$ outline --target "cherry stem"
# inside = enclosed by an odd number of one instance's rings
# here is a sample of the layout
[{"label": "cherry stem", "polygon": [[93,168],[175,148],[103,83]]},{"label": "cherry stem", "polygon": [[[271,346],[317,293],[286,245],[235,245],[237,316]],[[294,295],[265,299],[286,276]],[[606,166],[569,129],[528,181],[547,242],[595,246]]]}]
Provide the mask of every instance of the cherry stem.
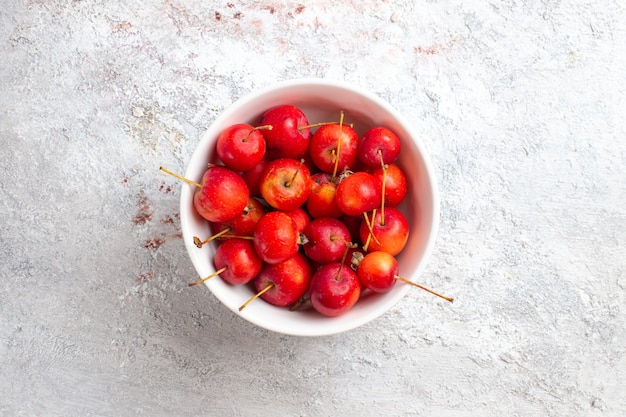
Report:
[{"label": "cherry stem", "polygon": [[222,236],[231,231],[231,227],[228,227],[223,230],[211,236],[203,241],[202,241],[196,236],[193,237],[194,244],[199,248],[202,248],[203,245],[210,242],[211,241]]},{"label": "cherry stem", "polygon": [[453,298],[442,295],[434,291],[419,284],[413,282],[405,278],[399,276],[395,276],[394,278],[403,282],[417,287],[421,289],[439,297],[451,303],[453,303],[454,299]]},{"label": "cherry stem", "polygon": [[386,184],[387,170],[388,166],[384,163],[382,152],[379,148],[378,153],[380,160],[383,174],[382,183],[382,191],[381,214],[381,225],[384,226],[385,224],[385,217],[384,213],[385,205],[385,196]]},{"label": "cherry stem", "polygon": [[332,179],[333,181],[337,173],[339,162],[341,147],[341,140],[343,124],[344,117],[344,113],[342,110],[340,113],[339,130],[335,160],[334,168],[333,169]]},{"label": "cherry stem", "polygon": [[350,241],[348,241],[341,237],[335,235],[331,235],[329,239],[331,242],[340,241],[344,243],[348,248],[355,248],[359,245],[354,244]]},{"label": "cherry stem", "polygon": [[202,283],[222,273],[227,270],[227,266],[224,266],[224,267],[218,270],[206,277],[195,282],[189,283],[188,286],[194,286]]},{"label": "cherry stem", "polygon": [[[299,127],[298,126],[298,130],[300,130],[309,129],[326,125],[333,125],[338,123],[336,122],[321,122],[319,123],[311,124]],[[352,128],[353,127],[353,123],[349,123],[351,124],[346,124]]]},{"label": "cherry stem", "polygon": [[167,173],[187,183],[195,186],[199,188],[203,187],[202,186],[201,184],[181,176],[161,166],[159,169],[162,171]]},{"label": "cherry stem", "polygon": [[346,252],[345,252],[341,263],[336,276],[335,279],[337,281],[339,281],[341,276],[342,271],[344,266],[345,257],[345,253],[347,253],[347,249]]},{"label": "cherry stem", "polygon": [[264,288],[249,299],[243,304],[239,307],[239,311],[242,311],[249,304],[257,298],[274,287],[276,285],[272,282],[271,282]]},{"label": "cherry stem", "polygon": [[342,256],[340,267],[337,274],[336,279],[337,280],[339,280],[342,272],[342,270],[345,264],[345,260],[350,249],[355,248],[359,245],[357,245],[351,242],[345,241],[344,239],[340,239],[343,240],[346,246],[346,248]]},{"label": "cherry stem", "polygon": [[[359,246],[351,242],[348,242],[344,240],[344,241],[346,245],[346,249],[343,254],[342,257],[341,262],[342,266],[345,262],[345,260],[350,249],[353,249]],[[341,273],[341,268],[339,272]]]},{"label": "cherry stem", "polygon": [[250,240],[254,240],[254,237],[252,236],[234,235],[225,234],[221,237],[231,239],[239,239]]},{"label": "cherry stem", "polygon": [[285,184],[286,187],[290,187],[292,185],[300,170],[305,161],[303,160],[305,159],[301,159],[299,165],[291,179],[286,183]]},{"label": "cherry stem", "polygon": [[379,240],[378,240],[374,234],[373,229],[373,225],[372,225],[375,218],[376,210],[375,208],[372,212],[372,218],[371,222],[364,211],[363,215],[364,219],[369,232],[368,237],[364,245],[364,248],[367,252],[367,249],[369,246],[371,239],[372,237],[376,243],[380,246],[382,246],[382,245]]},{"label": "cherry stem", "polygon": [[253,127],[246,135],[243,139],[244,142],[246,142],[253,131],[260,130],[272,130],[274,126],[270,125],[263,125],[261,126]]}]

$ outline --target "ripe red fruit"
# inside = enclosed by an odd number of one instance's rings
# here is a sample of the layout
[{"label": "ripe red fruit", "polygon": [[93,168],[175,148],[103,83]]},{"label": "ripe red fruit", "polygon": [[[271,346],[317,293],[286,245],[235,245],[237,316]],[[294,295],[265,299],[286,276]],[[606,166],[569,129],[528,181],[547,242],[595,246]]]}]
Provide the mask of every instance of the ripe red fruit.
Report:
[{"label": "ripe red fruit", "polygon": [[226,167],[214,165],[210,165],[202,178],[201,186],[195,193],[193,199],[193,203],[196,210],[202,217],[211,222],[225,222],[241,214],[246,206],[249,196],[249,191],[243,179],[234,171]]},{"label": "ripe red fruit", "polygon": [[360,171],[352,174],[341,181],[337,187],[336,198],[337,203],[342,212],[350,216],[356,216],[374,209],[380,206],[382,201],[381,186],[379,181],[372,175],[364,171]]},{"label": "ripe red fruit", "polygon": [[390,291],[396,282],[399,269],[398,263],[394,256],[382,251],[375,251],[367,254],[359,261],[357,269],[357,274],[360,281],[363,286],[375,292],[382,293]]},{"label": "ripe red fruit", "polygon": [[335,218],[318,218],[310,222],[305,229],[303,233],[307,240],[303,246],[305,254],[316,263],[324,264],[340,261],[347,248],[350,243],[350,234],[348,228],[339,220]]},{"label": "ripe red fruit", "polygon": [[250,169],[241,173],[241,175],[247,185],[251,196],[259,197],[261,196],[260,189],[261,176],[269,162],[268,158],[263,158],[260,162]]},{"label": "ripe red fruit", "polygon": [[293,256],[298,250],[298,242],[299,236],[296,224],[288,214],[278,211],[266,213],[258,222],[253,236],[253,240],[256,251],[263,261],[272,264],[282,262]]},{"label": "ripe red fruit", "polygon": [[236,171],[245,171],[251,169],[261,161],[265,154],[266,148],[266,140],[258,129],[248,124],[241,123],[230,126],[221,132],[216,141],[216,152],[220,160],[228,167]]},{"label": "ripe red fruit", "polygon": [[383,211],[377,211],[374,216],[370,221],[374,235],[370,237],[370,232],[364,220],[360,227],[360,238],[368,252],[379,251],[384,251],[394,256],[400,253],[403,249],[408,241],[409,231],[408,221],[402,212],[394,208],[390,207]]},{"label": "ripe red fruit", "polygon": [[382,167],[373,170],[371,174],[378,179],[382,186],[383,176],[385,179],[385,186],[384,190],[385,200],[385,206],[390,207],[394,207],[400,204],[404,199],[407,193],[407,180],[405,174],[399,166],[395,164],[389,164],[386,169],[386,173],[382,172],[384,171]]},{"label": "ripe red fruit", "polygon": [[[261,298],[270,303],[277,306],[286,306],[294,303],[305,294],[308,290],[313,272],[312,267],[307,258],[300,253],[296,253],[294,256],[278,264],[265,264],[253,282],[257,291],[264,291]],[[269,286],[272,286],[268,290],[264,290]]]},{"label": "ripe red fruit", "polygon": [[265,208],[259,201],[252,197],[250,197],[246,206],[241,213],[241,214],[228,221],[220,223],[211,223],[211,229],[213,233],[218,233],[228,228],[228,234],[240,236],[252,236],[260,219],[266,212]]},{"label": "ripe red fruit", "polygon": [[217,271],[223,268],[227,268],[219,274],[222,279],[228,283],[235,285],[246,284],[256,277],[261,269],[263,263],[256,252],[252,241],[243,239],[234,238],[226,240],[217,247],[214,257],[214,265]]},{"label": "ripe red fruit", "polygon": [[341,216],[342,212],[335,199],[337,186],[333,180],[331,174],[322,172],[319,172],[311,176],[311,191],[306,204],[307,209],[312,218],[330,217],[337,218]]},{"label": "ripe red fruit", "polygon": [[357,154],[360,161],[367,166],[372,168],[381,166],[381,157],[384,164],[390,164],[394,162],[399,155],[401,148],[401,144],[399,139],[395,133],[386,127],[378,126],[370,129],[363,135],[358,145],[358,149]]},{"label": "ripe red fruit", "polygon": [[350,268],[339,262],[322,265],[315,273],[312,278],[309,293],[311,304],[315,310],[324,315],[332,317],[341,315],[351,309],[358,300],[361,292],[361,285],[355,272]]},{"label": "ripe red fruit", "polygon": [[294,210],[304,204],[308,198],[311,190],[311,177],[308,168],[300,161],[288,158],[280,158],[269,162],[261,177],[260,188],[261,195],[270,206],[282,211],[289,211]]},{"label": "ripe red fruit", "polygon": [[302,208],[300,207],[296,209],[288,212],[286,212],[295,222],[298,233],[302,233],[311,220],[309,214]]},{"label": "ripe red fruit", "polygon": [[354,165],[357,159],[358,135],[354,129],[347,125],[343,124],[327,124],[318,128],[312,137],[309,150],[311,158],[315,164],[321,171],[333,174],[339,173],[346,169],[351,169]]},{"label": "ripe red fruit", "polygon": [[385,252],[380,251],[376,251],[367,254],[358,261],[357,275],[364,288],[367,288],[374,292],[383,293],[390,291],[394,284],[398,280],[421,289],[452,303],[455,299],[443,295],[419,284],[402,277],[398,276],[399,266],[397,260],[391,255]]},{"label": "ripe red fruit", "polygon": [[309,129],[304,127],[309,125],[308,120],[302,110],[295,106],[291,105],[281,105],[270,109],[263,114],[260,120],[260,124],[272,126],[272,130],[262,130],[261,133],[265,137],[267,146],[266,152],[271,159],[282,158],[292,158],[297,159],[302,157],[306,152],[309,145],[311,135]]}]

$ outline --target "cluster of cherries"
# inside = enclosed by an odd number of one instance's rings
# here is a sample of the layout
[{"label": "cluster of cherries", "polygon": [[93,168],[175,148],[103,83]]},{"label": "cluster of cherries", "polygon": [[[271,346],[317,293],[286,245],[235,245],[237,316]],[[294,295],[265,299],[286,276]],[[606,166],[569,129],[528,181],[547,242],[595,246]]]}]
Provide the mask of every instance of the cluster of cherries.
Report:
[{"label": "cluster of cherries", "polygon": [[228,126],[217,138],[215,150],[221,164],[209,164],[200,184],[161,169],[196,186],[193,201],[196,212],[210,223],[212,235],[204,240],[194,236],[195,245],[199,247],[211,241],[218,243],[214,257],[215,273],[188,285],[195,285],[217,276],[232,285],[253,285],[256,294],[240,307],[240,311],[257,297],[277,306],[299,309],[308,303],[318,312],[326,316],[338,316],[352,308],[365,291],[380,293],[388,292],[398,280],[417,286],[447,300],[451,299],[398,276],[397,256],[404,248],[409,238],[409,226],[406,216],[396,207],[406,198],[408,178],[396,163],[402,144],[394,132],[383,126],[372,127],[360,137],[351,125],[344,123],[343,111],[338,121],[310,124],[304,112],[296,106],[286,104],[271,108],[262,115],[257,126],[241,123]]}]

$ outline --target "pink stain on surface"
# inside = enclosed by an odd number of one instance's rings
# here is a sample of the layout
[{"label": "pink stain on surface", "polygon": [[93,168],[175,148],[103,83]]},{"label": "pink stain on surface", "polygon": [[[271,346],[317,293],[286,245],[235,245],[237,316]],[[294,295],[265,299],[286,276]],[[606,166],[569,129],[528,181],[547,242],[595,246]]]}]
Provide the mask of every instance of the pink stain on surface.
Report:
[{"label": "pink stain on surface", "polygon": [[139,283],[143,283],[151,281],[154,277],[154,272],[152,271],[148,271],[143,273],[142,273],[137,277],[136,277],[135,281]]},{"label": "pink stain on surface", "polygon": [[155,250],[162,246],[165,242],[165,239],[161,237],[156,237],[146,241],[144,245],[144,248],[151,250]]},{"label": "pink stain on surface", "polygon": [[112,22],[110,26],[111,26],[111,30],[113,33],[117,33],[121,32],[126,31],[132,28],[133,26],[130,22],[126,21],[120,21],[118,22]]},{"label": "pink stain on surface", "polygon": [[440,51],[438,46],[437,45],[433,45],[428,47],[424,47],[420,46],[414,47],[414,51],[420,54],[427,55],[434,55],[439,53]]},{"label": "pink stain on surface", "polygon": [[159,191],[163,192],[166,194],[167,194],[171,193],[173,188],[172,187],[171,185],[167,185],[163,180],[161,184],[159,187]]},{"label": "pink stain on surface", "polygon": [[146,195],[142,191],[139,195],[137,211],[135,215],[132,220],[135,225],[139,226],[144,225],[153,218],[154,213],[151,205]]}]

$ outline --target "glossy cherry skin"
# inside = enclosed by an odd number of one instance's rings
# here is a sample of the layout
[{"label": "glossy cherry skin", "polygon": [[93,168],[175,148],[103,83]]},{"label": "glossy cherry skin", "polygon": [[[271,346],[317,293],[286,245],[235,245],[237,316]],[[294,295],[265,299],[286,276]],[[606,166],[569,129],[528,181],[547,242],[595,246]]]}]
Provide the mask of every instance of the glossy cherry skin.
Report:
[{"label": "glossy cherry skin", "polygon": [[360,171],[352,174],[340,182],[337,188],[336,197],[337,204],[343,213],[350,216],[356,216],[374,209],[382,205],[382,191],[380,182],[372,175],[364,171]]},{"label": "glossy cherry skin", "polygon": [[266,209],[258,200],[253,197],[250,197],[246,206],[241,214],[230,220],[220,223],[211,223],[211,231],[215,234],[229,228],[228,235],[246,236],[252,236],[261,217],[266,213]]},{"label": "glossy cherry skin", "polygon": [[406,176],[400,167],[395,164],[389,164],[384,175],[382,167],[376,168],[371,172],[373,176],[377,178],[381,185],[380,184],[382,190],[382,186],[383,176],[385,179],[385,205],[389,207],[393,207],[397,206],[404,201],[408,189]]},{"label": "glossy cherry skin", "polygon": [[340,261],[347,249],[351,238],[348,228],[339,220],[335,218],[318,218],[310,222],[305,229],[303,233],[307,240],[303,246],[305,254],[316,263],[324,264]]},{"label": "glossy cherry skin", "polygon": [[314,309],[325,316],[333,317],[341,315],[347,312],[355,305],[359,298],[361,293],[361,284],[355,271],[339,262],[322,265],[315,273],[312,278],[309,293],[311,303]]},{"label": "glossy cherry skin", "polygon": [[260,131],[265,138],[267,146],[266,152],[270,159],[285,158],[292,158],[297,159],[302,157],[308,149],[311,137],[310,128],[303,128],[309,125],[308,119],[301,109],[292,105],[280,105],[270,109],[263,114],[258,124],[266,126],[272,126],[272,129],[264,129]]},{"label": "glossy cherry skin", "polygon": [[249,190],[244,180],[235,171],[223,166],[212,165],[205,172],[202,178],[201,187],[196,190],[193,199],[193,203],[196,210],[202,217],[211,222],[225,222],[241,214],[248,202],[249,196]]},{"label": "glossy cherry skin", "polygon": [[363,287],[367,288],[374,292],[383,293],[390,291],[396,282],[399,269],[398,261],[391,255],[385,252],[379,251],[375,251],[366,254],[359,263],[357,269],[357,275]]},{"label": "glossy cherry skin", "polygon": [[303,205],[306,201],[311,191],[311,177],[308,168],[300,161],[289,158],[280,158],[269,162],[266,167],[261,177],[260,186],[260,193],[264,200],[271,206],[282,211],[291,211]]},{"label": "glossy cherry skin", "polygon": [[267,212],[258,222],[253,237],[253,242],[257,253],[263,261],[272,264],[283,262],[295,254],[299,250],[298,241],[299,235],[297,230],[297,226],[293,219],[286,213],[278,211]]},{"label": "glossy cherry skin", "polygon": [[251,169],[263,159],[266,149],[266,141],[262,134],[251,125],[243,123],[239,123],[228,127],[221,132],[216,141],[216,152],[220,160],[228,167],[236,171],[245,171]]},{"label": "glossy cherry skin", "polygon": [[300,207],[293,210],[286,212],[295,222],[298,233],[302,233],[308,224],[310,223],[311,219],[309,215],[306,210]]},{"label": "glossy cherry skin", "polygon": [[360,225],[360,237],[362,242],[367,242],[367,252],[379,251],[383,251],[388,253],[393,256],[398,255],[404,248],[408,240],[409,234],[409,227],[408,222],[403,213],[395,208],[389,207],[384,210],[384,223],[383,220],[383,214],[381,210],[377,210],[373,220],[371,222],[374,235],[376,239],[369,237],[370,233],[365,222]]},{"label": "glossy cherry skin", "polygon": [[226,271],[219,274],[221,278],[229,284],[238,285],[246,284],[254,279],[261,269],[263,263],[256,252],[252,241],[238,238],[232,238],[223,241],[217,248],[214,257],[214,265],[217,271],[226,266]]},{"label": "glossy cherry skin", "polygon": [[398,157],[401,150],[401,144],[400,140],[396,134],[388,128],[381,126],[376,126],[364,133],[359,143],[357,152],[358,158],[362,163],[371,168],[380,167],[382,157],[382,163],[387,164],[393,163]]},{"label": "glossy cherry skin", "polygon": [[250,195],[256,197],[261,197],[260,189],[261,177],[270,160],[264,157],[261,161],[252,168],[246,171],[240,173],[245,182],[248,187]]},{"label": "glossy cherry skin", "polygon": [[336,198],[337,185],[332,178],[332,174],[319,172],[311,176],[311,191],[306,204],[307,209],[312,218],[331,217],[337,218],[341,216],[342,212],[337,203]]},{"label": "glossy cherry skin", "polygon": [[255,289],[260,292],[272,283],[272,288],[262,294],[261,298],[270,303],[277,306],[288,306],[299,300],[309,289],[311,278],[313,273],[313,269],[308,259],[302,253],[297,253],[285,261],[275,264],[265,264],[255,279],[254,282]]},{"label": "glossy cherry skin", "polygon": [[338,158],[336,174],[340,174],[344,169],[352,169],[357,159],[358,135],[354,129],[347,125],[333,124],[328,124],[318,128],[312,136],[309,151],[311,158],[316,166],[323,172],[334,173],[336,161]]}]

